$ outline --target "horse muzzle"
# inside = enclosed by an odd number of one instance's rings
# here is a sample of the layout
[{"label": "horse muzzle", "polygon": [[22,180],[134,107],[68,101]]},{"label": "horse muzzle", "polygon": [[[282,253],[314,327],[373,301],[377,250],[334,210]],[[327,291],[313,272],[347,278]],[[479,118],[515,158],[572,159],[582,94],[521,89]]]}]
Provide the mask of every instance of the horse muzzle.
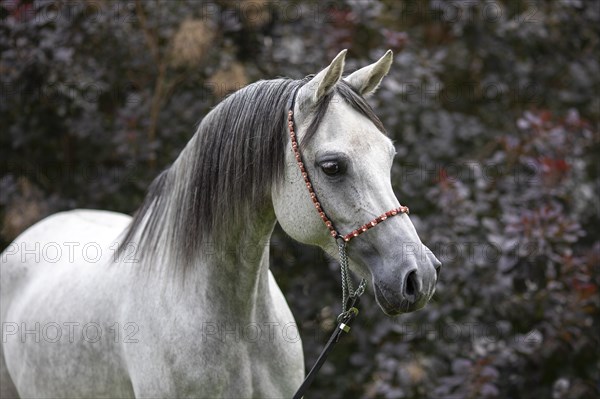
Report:
[{"label": "horse muzzle", "polygon": [[390,316],[394,316],[404,313],[408,313],[421,309],[429,302],[435,291],[435,287],[441,267],[441,263],[436,259],[431,265],[425,265],[420,268],[413,267],[405,271],[400,275],[400,279],[396,278],[388,279],[374,279],[373,283],[376,301],[384,312]]}]

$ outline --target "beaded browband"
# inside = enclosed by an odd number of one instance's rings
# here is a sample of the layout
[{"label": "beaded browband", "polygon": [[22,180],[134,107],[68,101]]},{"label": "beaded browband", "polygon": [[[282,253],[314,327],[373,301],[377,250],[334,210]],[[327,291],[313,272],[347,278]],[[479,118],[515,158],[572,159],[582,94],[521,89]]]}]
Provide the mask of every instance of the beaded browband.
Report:
[{"label": "beaded browband", "polygon": [[310,195],[312,201],[320,217],[323,221],[330,232],[331,236],[336,239],[341,238],[344,242],[348,242],[353,238],[363,233],[389,218],[404,213],[409,213],[409,208],[401,205],[400,207],[390,210],[384,213],[365,224],[345,235],[340,234],[335,227],[322,208],[309,177],[308,173],[302,160],[296,135],[294,131],[294,114],[293,110],[295,101],[296,94],[300,86],[294,90],[294,92],[288,104],[288,126],[292,149],[294,153],[296,161]]}]

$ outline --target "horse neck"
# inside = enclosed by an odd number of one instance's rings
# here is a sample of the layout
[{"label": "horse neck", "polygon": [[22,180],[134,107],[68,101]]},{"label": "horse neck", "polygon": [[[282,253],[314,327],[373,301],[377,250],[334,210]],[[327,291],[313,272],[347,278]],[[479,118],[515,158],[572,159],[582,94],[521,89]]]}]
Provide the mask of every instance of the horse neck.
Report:
[{"label": "horse neck", "polygon": [[202,300],[210,307],[213,314],[236,320],[245,319],[251,321],[255,318],[258,308],[268,306],[268,297],[269,243],[276,219],[272,209],[260,213],[251,220],[246,221],[236,228],[231,226],[225,239],[218,241],[209,240],[202,245],[197,264],[190,273],[191,275],[186,280],[194,286],[196,291],[203,293]]}]

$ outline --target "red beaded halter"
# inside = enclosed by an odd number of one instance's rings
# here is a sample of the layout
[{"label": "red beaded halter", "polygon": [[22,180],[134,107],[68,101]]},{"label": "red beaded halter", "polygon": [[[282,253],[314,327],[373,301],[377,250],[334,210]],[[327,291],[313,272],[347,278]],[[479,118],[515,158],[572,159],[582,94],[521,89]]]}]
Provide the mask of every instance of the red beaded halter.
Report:
[{"label": "red beaded halter", "polygon": [[317,197],[307,171],[303,162],[294,128],[294,115],[293,111],[296,93],[298,89],[297,87],[293,94],[289,105],[288,118],[288,126],[292,147],[296,161],[301,173],[313,203],[319,215],[329,230],[332,237],[341,239],[345,242],[349,242],[353,238],[365,232],[391,217],[404,213],[409,214],[409,208],[401,205],[400,207],[390,210],[384,213],[365,224],[345,235],[340,234],[324,211]]},{"label": "red beaded halter", "polygon": [[337,317],[338,325],[318,359],[295,394],[293,398],[298,399],[303,397],[305,392],[311,384],[334,345],[338,342],[342,332],[348,333],[352,322],[358,314],[358,306],[360,299],[366,288],[367,281],[363,278],[355,291],[349,273],[349,263],[347,255],[347,245],[349,241],[391,217],[404,213],[409,213],[408,207],[402,206],[388,211],[356,229],[345,235],[340,234],[324,211],[317,197],[302,158],[294,129],[294,106],[296,94],[300,86],[297,86],[294,91],[288,103],[288,126],[291,143],[295,158],[313,203],[316,209],[329,231],[331,236],[337,240],[340,259],[340,266],[342,281],[342,313]]}]

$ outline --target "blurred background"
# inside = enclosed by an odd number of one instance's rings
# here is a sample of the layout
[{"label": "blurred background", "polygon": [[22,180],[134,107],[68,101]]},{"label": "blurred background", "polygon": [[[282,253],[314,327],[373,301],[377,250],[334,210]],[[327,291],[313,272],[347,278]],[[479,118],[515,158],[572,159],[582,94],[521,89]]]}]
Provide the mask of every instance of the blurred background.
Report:
[{"label": "blurred background", "polygon": [[[342,48],[349,48],[346,70],[350,72],[379,58],[389,47],[396,53],[393,68],[377,93],[369,100],[396,144],[398,154],[392,175],[398,199],[411,208],[411,217],[424,243],[444,262],[437,293],[425,310],[393,319],[384,316],[370,295],[365,295],[354,331],[335,350],[311,389],[310,397],[411,398],[600,398],[599,354],[600,156],[600,7],[597,1],[398,1],[394,0],[366,1],[31,1],[7,0],[0,2],[0,213],[2,249],[27,227],[50,213],[71,208],[101,208],[133,214],[152,179],[175,159],[204,115],[227,94],[256,80],[284,76],[299,78],[322,69]],[[338,266],[318,250],[294,243],[278,228],[272,242],[272,268],[300,325],[307,366],[313,363],[331,331],[340,305]]]}]

